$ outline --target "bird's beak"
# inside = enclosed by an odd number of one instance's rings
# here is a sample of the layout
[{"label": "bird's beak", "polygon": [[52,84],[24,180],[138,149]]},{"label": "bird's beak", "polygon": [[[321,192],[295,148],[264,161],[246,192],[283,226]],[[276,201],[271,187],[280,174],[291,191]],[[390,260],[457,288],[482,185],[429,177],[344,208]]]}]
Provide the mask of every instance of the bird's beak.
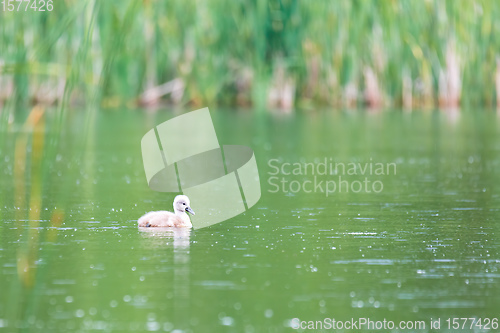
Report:
[{"label": "bird's beak", "polygon": [[189,206],[185,208],[186,211],[193,215],[195,215],[195,213]]}]

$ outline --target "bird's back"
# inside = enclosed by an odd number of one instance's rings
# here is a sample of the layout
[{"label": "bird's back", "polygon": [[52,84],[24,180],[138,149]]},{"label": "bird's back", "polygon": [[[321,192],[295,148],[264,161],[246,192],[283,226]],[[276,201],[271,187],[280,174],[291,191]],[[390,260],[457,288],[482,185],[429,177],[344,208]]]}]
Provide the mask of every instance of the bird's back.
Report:
[{"label": "bird's back", "polygon": [[154,211],[147,213],[141,217],[138,221],[138,227],[174,227],[181,226],[185,223],[181,218],[177,216],[173,213],[168,211]]}]

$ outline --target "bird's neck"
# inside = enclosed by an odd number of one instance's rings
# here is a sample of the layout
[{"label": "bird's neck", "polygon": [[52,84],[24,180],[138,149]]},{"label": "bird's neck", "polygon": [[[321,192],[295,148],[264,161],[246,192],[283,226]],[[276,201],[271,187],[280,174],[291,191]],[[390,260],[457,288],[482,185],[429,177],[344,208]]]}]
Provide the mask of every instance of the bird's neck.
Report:
[{"label": "bird's neck", "polygon": [[175,215],[179,217],[184,221],[186,222],[190,222],[190,219],[187,213],[186,212],[178,211],[180,210],[175,210]]}]

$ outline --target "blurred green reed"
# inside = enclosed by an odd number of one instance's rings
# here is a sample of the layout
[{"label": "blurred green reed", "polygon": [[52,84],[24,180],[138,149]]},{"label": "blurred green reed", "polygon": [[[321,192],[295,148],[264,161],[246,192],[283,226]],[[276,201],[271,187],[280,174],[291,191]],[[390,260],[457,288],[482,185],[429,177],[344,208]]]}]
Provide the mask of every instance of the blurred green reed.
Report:
[{"label": "blurred green reed", "polygon": [[[99,106],[112,107],[164,102],[173,104],[251,106],[260,109],[267,105],[309,107],[320,105],[345,106],[375,105],[421,107],[451,104],[440,91],[446,86],[446,77],[456,72],[457,84],[461,106],[492,106],[496,103],[495,84],[496,59],[500,53],[500,3],[494,0],[460,1],[446,0],[316,1],[280,0],[141,1],[127,0],[68,0],[55,2],[53,12],[0,12],[0,103],[6,106],[37,104],[58,104],[61,110],[67,105],[85,105],[92,110]],[[447,61],[447,51],[459,58],[456,64]],[[2,113],[2,124],[10,116]]]}]

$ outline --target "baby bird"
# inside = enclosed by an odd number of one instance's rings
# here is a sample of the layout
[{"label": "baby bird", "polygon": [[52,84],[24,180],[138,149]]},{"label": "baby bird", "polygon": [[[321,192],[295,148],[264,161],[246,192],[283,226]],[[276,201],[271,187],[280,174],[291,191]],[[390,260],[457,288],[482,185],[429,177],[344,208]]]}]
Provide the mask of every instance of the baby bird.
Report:
[{"label": "baby bird", "polygon": [[193,215],[196,213],[190,208],[190,202],[189,198],[185,195],[179,195],[175,197],[173,204],[174,213],[167,211],[155,211],[149,212],[142,216],[138,221],[138,227],[182,227],[191,228],[192,224],[188,215],[186,212],[188,212]]}]

